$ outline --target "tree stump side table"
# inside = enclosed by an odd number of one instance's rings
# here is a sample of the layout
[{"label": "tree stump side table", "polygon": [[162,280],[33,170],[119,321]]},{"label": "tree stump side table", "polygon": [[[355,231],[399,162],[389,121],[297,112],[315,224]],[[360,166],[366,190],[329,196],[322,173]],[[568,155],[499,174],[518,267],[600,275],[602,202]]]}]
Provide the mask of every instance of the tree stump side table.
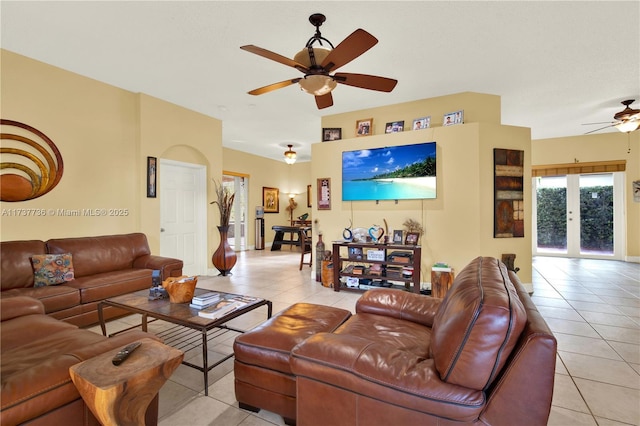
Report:
[{"label": "tree stump side table", "polygon": [[152,339],[141,339],[142,345],[129,356],[119,367],[112,364],[112,359],[121,348],[110,351],[70,367],[70,376],[83,399],[97,419],[105,426],[145,425],[145,413],[150,403],[169,377],[181,363],[184,356],[183,352]]},{"label": "tree stump side table", "polygon": [[[447,268],[439,268],[437,269],[433,268],[431,274],[431,290],[432,288],[431,296],[435,298],[444,298],[447,292],[451,286],[453,282],[454,278],[454,273],[453,269]],[[439,269],[449,269],[447,270],[437,270]]]}]

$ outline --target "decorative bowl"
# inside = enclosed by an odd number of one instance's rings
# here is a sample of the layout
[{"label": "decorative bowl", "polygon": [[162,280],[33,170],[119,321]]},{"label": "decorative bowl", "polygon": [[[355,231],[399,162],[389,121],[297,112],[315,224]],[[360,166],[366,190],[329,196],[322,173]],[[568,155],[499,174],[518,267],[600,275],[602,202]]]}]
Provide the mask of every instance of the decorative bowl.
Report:
[{"label": "decorative bowl", "polygon": [[169,295],[170,301],[172,303],[186,303],[191,302],[192,298],[193,298],[197,282],[197,276],[190,277],[188,276],[182,276],[180,277],[170,277],[163,281],[162,285]]}]

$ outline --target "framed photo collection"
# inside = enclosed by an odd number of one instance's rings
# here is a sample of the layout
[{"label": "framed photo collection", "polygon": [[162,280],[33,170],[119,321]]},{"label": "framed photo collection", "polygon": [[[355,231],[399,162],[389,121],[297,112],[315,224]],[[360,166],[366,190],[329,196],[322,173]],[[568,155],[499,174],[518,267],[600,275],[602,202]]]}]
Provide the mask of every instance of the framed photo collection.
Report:
[{"label": "framed photo collection", "polygon": [[324,142],[337,140],[341,140],[342,138],[342,129],[340,128],[323,128],[322,135],[322,141]]},{"label": "framed photo collection", "polygon": [[464,117],[464,113],[462,109],[458,111],[452,112],[444,115],[443,124],[443,126],[448,126],[460,124],[463,124],[464,120],[463,115]]},{"label": "framed photo collection", "polygon": [[404,121],[394,121],[396,122],[392,122],[386,123],[385,129],[385,133],[392,133],[403,132],[404,126]]},{"label": "framed photo collection", "polygon": [[413,121],[412,130],[420,130],[425,129],[430,127],[431,116],[426,116],[428,117],[423,117],[414,119]]},{"label": "framed photo collection", "polygon": [[356,120],[356,137],[369,136],[373,134],[373,118],[366,118],[368,119]]}]

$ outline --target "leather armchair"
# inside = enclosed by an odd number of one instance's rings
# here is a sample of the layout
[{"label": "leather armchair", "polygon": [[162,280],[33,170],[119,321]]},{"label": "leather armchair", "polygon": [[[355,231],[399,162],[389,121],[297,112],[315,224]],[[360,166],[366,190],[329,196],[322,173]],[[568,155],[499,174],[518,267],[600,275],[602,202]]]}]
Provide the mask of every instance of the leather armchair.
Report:
[{"label": "leather armchair", "polygon": [[297,379],[297,419],[299,425],[379,425],[398,424],[409,425],[512,424],[516,421],[532,425],[545,425],[550,411],[556,358],[556,341],[515,274],[508,271],[501,261],[491,258],[477,258],[461,271],[445,298],[438,299],[401,291],[381,289],[368,291],[357,302],[356,313],[333,333],[317,333],[292,349],[291,368]]}]

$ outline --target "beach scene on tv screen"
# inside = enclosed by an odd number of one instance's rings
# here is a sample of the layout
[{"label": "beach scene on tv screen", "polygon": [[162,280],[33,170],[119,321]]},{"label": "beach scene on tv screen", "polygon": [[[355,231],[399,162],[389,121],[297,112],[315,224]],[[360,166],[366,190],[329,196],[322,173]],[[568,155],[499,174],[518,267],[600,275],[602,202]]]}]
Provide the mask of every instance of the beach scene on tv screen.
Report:
[{"label": "beach scene on tv screen", "polygon": [[436,142],[369,149],[342,152],[342,200],[347,201],[370,200],[426,199],[436,198]]}]

